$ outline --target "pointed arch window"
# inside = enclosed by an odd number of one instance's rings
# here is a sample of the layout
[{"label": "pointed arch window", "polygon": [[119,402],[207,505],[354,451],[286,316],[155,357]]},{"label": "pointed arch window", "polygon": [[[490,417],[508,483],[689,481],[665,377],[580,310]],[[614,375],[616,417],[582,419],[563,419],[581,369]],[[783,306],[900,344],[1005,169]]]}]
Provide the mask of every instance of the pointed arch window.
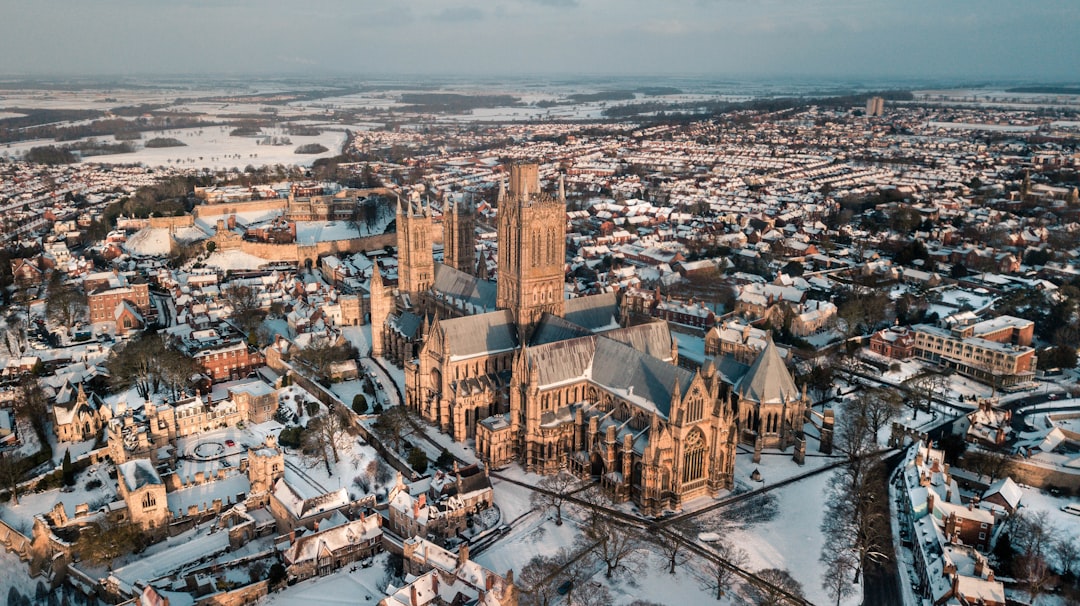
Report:
[{"label": "pointed arch window", "polygon": [[697,480],[702,479],[705,475],[705,466],[707,449],[707,445],[704,436],[700,430],[696,429],[689,434],[684,442],[684,448],[682,478],[683,483],[693,482]]}]

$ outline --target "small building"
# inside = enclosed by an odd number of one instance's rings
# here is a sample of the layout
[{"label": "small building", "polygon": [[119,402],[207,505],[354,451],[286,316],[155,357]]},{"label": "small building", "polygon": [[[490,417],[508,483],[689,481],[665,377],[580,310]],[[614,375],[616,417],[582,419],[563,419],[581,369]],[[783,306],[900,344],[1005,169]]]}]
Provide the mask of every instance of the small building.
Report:
[{"label": "small building", "polygon": [[145,533],[161,536],[166,530],[170,515],[166,494],[166,487],[149,459],[140,458],[130,460],[117,465],[119,494],[126,505],[131,522],[139,526]]},{"label": "small building", "polygon": [[877,331],[871,336],[869,344],[870,350],[875,353],[883,356],[899,360],[907,360],[914,354],[915,346],[915,339],[914,334],[909,328],[900,326],[894,326]]},{"label": "small building", "polygon": [[289,578],[299,581],[317,576],[325,576],[346,565],[372,557],[382,550],[382,517],[376,514],[366,516],[362,513],[360,518],[356,520],[303,535],[290,542],[282,554]]}]

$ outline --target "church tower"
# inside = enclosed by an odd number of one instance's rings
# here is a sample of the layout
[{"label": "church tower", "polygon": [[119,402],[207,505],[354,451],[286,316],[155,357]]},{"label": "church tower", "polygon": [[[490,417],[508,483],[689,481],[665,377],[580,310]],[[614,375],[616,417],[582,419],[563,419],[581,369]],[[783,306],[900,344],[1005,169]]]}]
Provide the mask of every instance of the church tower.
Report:
[{"label": "church tower", "polygon": [[372,275],[369,286],[370,294],[369,304],[370,310],[372,353],[372,357],[381,357],[385,354],[384,334],[387,319],[390,313],[393,302],[388,289],[384,286],[379,268],[377,264],[372,267]]},{"label": "church tower", "polygon": [[431,235],[431,216],[430,209],[424,205],[417,195],[406,201],[404,209],[399,198],[396,220],[399,269],[399,292],[413,296],[428,290],[434,280],[434,266]]},{"label": "church tower", "polygon": [[461,201],[449,201],[444,214],[443,222],[444,234],[444,265],[448,266],[463,272],[473,274],[476,265],[475,242],[475,229],[476,219],[475,210],[471,203],[465,203]]},{"label": "church tower", "polygon": [[537,323],[544,312],[562,316],[565,308],[564,293],[566,244],[565,240],[566,222],[565,198],[561,178],[558,198],[554,198],[540,190],[538,164],[511,165],[509,193],[505,193],[500,189],[498,208],[498,252],[497,307],[513,311],[523,342],[529,340]]}]

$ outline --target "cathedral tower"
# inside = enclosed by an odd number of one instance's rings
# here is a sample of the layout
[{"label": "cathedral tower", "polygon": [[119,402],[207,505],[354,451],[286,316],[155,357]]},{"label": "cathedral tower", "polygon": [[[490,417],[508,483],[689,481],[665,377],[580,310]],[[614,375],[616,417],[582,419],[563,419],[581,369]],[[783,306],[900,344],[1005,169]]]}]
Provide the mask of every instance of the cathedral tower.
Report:
[{"label": "cathedral tower", "polygon": [[369,304],[370,308],[371,335],[372,349],[371,355],[376,358],[385,355],[384,333],[387,319],[390,313],[393,302],[388,289],[384,286],[377,262],[372,269],[372,275],[369,286],[370,294]]},{"label": "cathedral tower", "polygon": [[428,289],[434,281],[434,265],[432,249],[430,209],[423,204],[419,197],[415,196],[406,202],[403,208],[399,198],[396,219],[399,270],[399,291],[413,296]]},{"label": "cathedral tower", "polygon": [[544,311],[561,317],[564,313],[564,292],[566,244],[565,240],[566,220],[565,200],[561,179],[558,199],[540,190],[538,165],[534,164],[511,165],[509,193],[505,195],[501,189],[498,210],[498,252],[497,307],[512,310],[523,340],[528,340]]},{"label": "cathedral tower", "polygon": [[470,274],[474,273],[476,264],[475,243],[475,229],[476,219],[475,210],[471,203],[464,203],[460,201],[450,201],[444,213],[444,265]]}]

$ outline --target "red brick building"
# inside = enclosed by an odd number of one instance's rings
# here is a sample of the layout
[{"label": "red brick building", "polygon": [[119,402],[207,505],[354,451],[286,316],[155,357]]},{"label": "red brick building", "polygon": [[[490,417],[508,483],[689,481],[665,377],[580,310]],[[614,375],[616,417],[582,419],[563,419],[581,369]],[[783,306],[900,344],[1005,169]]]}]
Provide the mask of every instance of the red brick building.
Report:
[{"label": "red brick building", "polygon": [[205,370],[213,382],[217,382],[242,378],[265,364],[265,358],[257,349],[250,347],[241,341],[215,349],[208,349],[197,352],[193,357]]},{"label": "red brick building", "polygon": [[116,321],[117,308],[125,301],[133,305],[143,315],[150,311],[151,307],[149,296],[148,284],[144,282],[121,287],[100,289],[88,294],[88,302],[91,323],[108,322]]},{"label": "red brick building", "polygon": [[883,329],[873,334],[870,339],[870,348],[874,353],[898,360],[906,360],[914,355],[915,341],[914,333],[906,327],[893,326],[887,329]]}]

